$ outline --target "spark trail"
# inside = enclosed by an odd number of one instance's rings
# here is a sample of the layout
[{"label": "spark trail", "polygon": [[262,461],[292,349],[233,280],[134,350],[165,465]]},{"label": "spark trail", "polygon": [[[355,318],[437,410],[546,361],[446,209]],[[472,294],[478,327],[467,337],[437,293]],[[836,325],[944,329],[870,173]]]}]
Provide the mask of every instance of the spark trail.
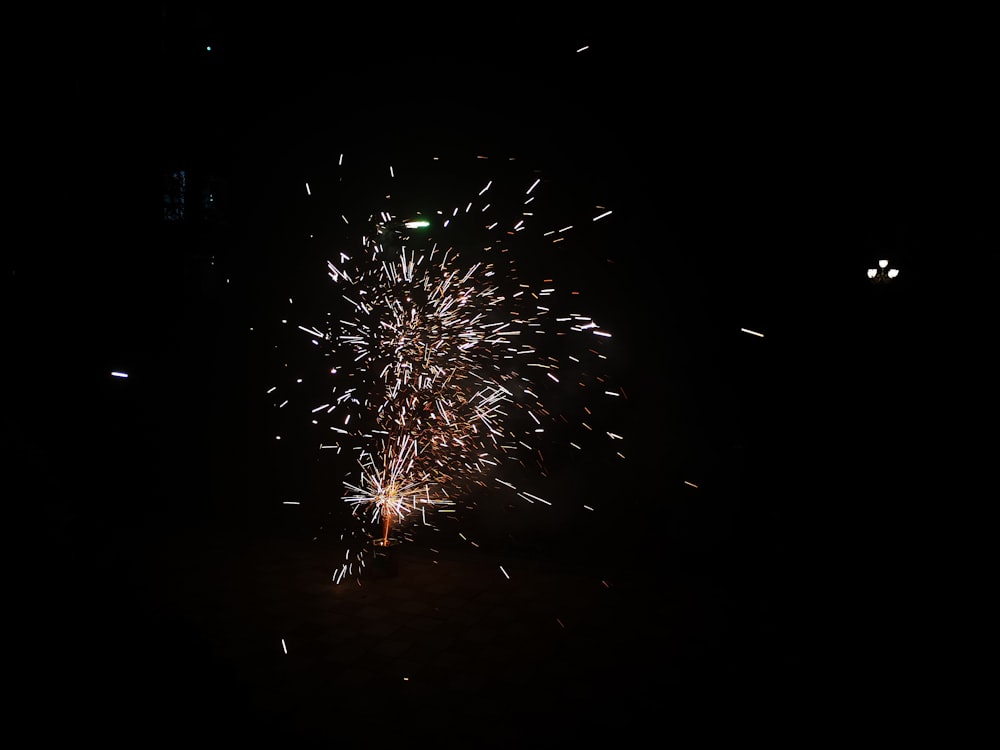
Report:
[{"label": "spark trail", "polygon": [[[427,209],[420,204],[439,197],[422,189],[381,194],[386,207],[366,215],[358,237],[345,213],[338,212],[347,230],[327,250],[326,273],[336,293],[322,323],[299,322],[297,330],[308,335],[325,358],[323,392],[309,409],[312,421],[336,436],[319,447],[355,454],[356,463],[342,485],[352,524],[343,534],[349,545],[336,580],[360,573],[373,546],[390,544],[412,524],[433,525],[437,515],[466,507],[478,490],[514,492],[524,503],[553,503],[509,481],[511,465],[546,476],[545,453],[557,439],[579,451],[608,449],[619,458],[619,433],[598,429],[588,398],[623,400],[602,369],[608,361],[602,350],[612,336],[587,314],[559,308],[574,295],[561,295],[553,278],[533,278],[519,270],[520,262],[536,267],[553,263],[544,257],[573,233],[574,221],[557,208],[547,221],[536,208],[548,186],[540,176],[516,172],[505,179],[467,176],[468,194],[445,208]],[[585,222],[606,221],[612,211],[596,205]],[[288,402],[280,388],[267,391],[283,408]],[[314,184],[306,191],[311,202],[323,196]],[[390,187],[400,187],[395,167],[389,169]]]}]

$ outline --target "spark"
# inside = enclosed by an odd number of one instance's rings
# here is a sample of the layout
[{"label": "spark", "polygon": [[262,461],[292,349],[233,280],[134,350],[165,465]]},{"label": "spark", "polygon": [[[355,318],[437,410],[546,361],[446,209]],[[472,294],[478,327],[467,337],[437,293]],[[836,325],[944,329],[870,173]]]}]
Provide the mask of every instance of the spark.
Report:
[{"label": "spark", "polygon": [[763,338],[764,334],[745,328],[741,328],[740,330],[745,333],[759,337]]},{"label": "spark", "polygon": [[[347,511],[345,566],[332,578],[339,582],[361,570],[369,547],[394,543],[407,525],[432,526],[435,514],[453,516],[464,508],[475,508],[477,488],[506,488],[528,503],[549,506],[553,503],[507,479],[510,472],[537,466],[545,476],[547,448],[571,422],[548,401],[569,405],[574,391],[622,395],[588,365],[606,359],[590,335],[611,338],[592,317],[574,312],[559,314],[560,290],[550,277],[534,281],[520,271],[521,247],[529,257],[547,247],[533,221],[542,215],[552,184],[534,176],[523,195],[517,196],[519,178],[477,180],[472,199],[452,202],[445,207],[423,206],[404,217],[387,208],[366,211],[360,238],[353,234],[358,223],[341,212],[343,238],[330,248],[335,260],[325,261],[333,305],[322,324],[306,321],[295,324],[327,360],[319,377],[296,378],[296,393],[320,386],[326,392],[312,395],[311,424],[338,434],[337,442],[319,443],[319,449],[353,457],[339,497]],[[581,454],[592,450],[585,441],[568,442]],[[431,222],[414,216],[450,216],[453,221]],[[615,441],[623,437],[603,427],[599,430]],[[558,233],[565,234],[574,224],[562,220]],[[277,408],[292,411],[290,398],[284,398]],[[580,422],[581,428],[593,433],[595,426]],[[517,210],[530,203],[532,211]]]},{"label": "spark", "polygon": [[526,492],[522,494],[526,495],[525,496],[534,500],[537,500],[547,505],[551,505],[551,503],[538,496]]},{"label": "spark", "polygon": [[111,371],[111,376],[119,378],[123,378],[127,379],[129,377],[128,374],[122,371]]}]

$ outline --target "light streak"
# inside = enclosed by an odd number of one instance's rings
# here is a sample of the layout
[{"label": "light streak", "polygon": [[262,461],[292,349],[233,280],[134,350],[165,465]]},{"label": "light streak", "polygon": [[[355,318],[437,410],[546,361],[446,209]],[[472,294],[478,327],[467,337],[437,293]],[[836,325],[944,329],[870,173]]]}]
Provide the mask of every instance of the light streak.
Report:
[{"label": "light streak", "polygon": [[745,328],[741,328],[740,330],[745,333],[759,337],[763,338],[764,334]]},{"label": "light streak", "polygon": [[[622,393],[606,389],[607,377],[594,370],[605,358],[592,336],[611,338],[589,315],[557,311],[563,300],[552,278],[532,279],[519,269],[520,261],[547,251],[535,218],[543,216],[552,183],[533,176],[522,196],[523,176],[506,182],[495,176],[475,183],[474,196],[439,207],[416,204],[429,199],[422,193],[414,195],[409,216],[448,215],[455,221],[436,222],[399,216],[387,207],[368,206],[359,222],[350,212],[330,211],[342,219],[343,238],[329,248],[337,262],[325,260],[332,304],[324,322],[295,324],[329,360],[320,368],[321,377],[295,378],[295,392],[311,399],[311,424],[339,435],[335,443],[319,443],[319,449],[355,458],[339,498],[348,510],[343,541],[348,544],[343,567],[332,578],[338,582],[364,569],[364,558],[374,546],[393,544],[407,524],[431,526],[436,514],[453,515],[474,505],[478,488],[508,489],[530,504],[554,504],[508,480],[510,472],[544,468],[550,442],[562,439],[567,426],[593,432],[596,426],[571,419],[561,411],[591,392],[617,397]],[[566,442],[580,454],[603,449],[580,440]],[[394,206],[398,197],[395,169],[389,166]],[[624,440],[620,432],[599,428],[614,441]],[[575,227],[573,221],[559,221],[561,235]],[[292,411],[288,397],[277,408]],[[308,388],[322,388],[324,392],[305,394]],[[531,212],[519,209],[534,201]],[[594,221],[611,215],[606,209]],[[464,543],[476,544],[458,532]]]}]

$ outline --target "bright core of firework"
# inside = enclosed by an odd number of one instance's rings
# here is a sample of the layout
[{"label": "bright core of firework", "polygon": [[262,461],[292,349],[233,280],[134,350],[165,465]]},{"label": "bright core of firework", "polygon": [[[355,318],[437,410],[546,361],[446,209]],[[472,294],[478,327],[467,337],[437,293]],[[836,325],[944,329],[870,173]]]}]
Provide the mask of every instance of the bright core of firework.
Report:
[{"label": "bright core of firework", "polygon": [[[543,393],[568,389],[565,381],[583,389],[596,379],[595,394],[620,397],[622,392],[608,389],[607,379],[591,369],[606,359],[598,347],[610,335],[587,315],[553,312],[556,289],[547,278],[542,286],[521,281],[515,249],[542,252],[546,236],[556,233],[558,242],[572,225],[559,224],[560,230],[522,239],[536,212],[522,208],[533,200],[540,180],[532,178],[522,190],[521,209],[505,216],[490,201],[493,180],[457,209],[437,212],[441,221],[383,211],[373,217],[355,250],[337,248],[337,261],[327,260],[328,277],[341,291],[340,314],[329,313],[324,325],[300,326],[335,364],[326,369],[332,378],[326,402],[309,410],[330,417],[338,451],[349,446],[358,452],[356,474],[344,484],[352,515],[380,532],[367,538],[388,545],[392,532],[413,517],[427,524],[428,512],[447,512],[476,487],[515,486],[499,478],[502,468],[511,462],[544,468],[541,438],[549,427],[561,431],[570,421],[566,414],[554,413],[543,401]],[[551,345],[558,337],[577,337],[582,345]],[[527,503],[542,499],[530,493],[517,492]],[[466,263],[459,246],[476,256]],[[621,436],[609,432],[604,434],[611,442]]]}]

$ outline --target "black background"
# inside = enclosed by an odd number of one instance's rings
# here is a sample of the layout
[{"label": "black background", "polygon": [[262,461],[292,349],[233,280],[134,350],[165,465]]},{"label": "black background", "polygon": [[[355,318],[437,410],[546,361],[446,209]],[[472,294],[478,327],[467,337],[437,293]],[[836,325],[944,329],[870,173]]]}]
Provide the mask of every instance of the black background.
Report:
[{"label": "black background", "polygon": [[[650,542],[673,563],[761,581],[823,663],[873,664],[897,680],[916,672],[911,655],[928,644],[926,601],[953,598],[939,554],[952,532],[925,488],[940,451],[943,414],[933,398],[954,345],[944,318],[963,281],[942,267],[987,253],[981,179],[986,159],[985,47],[980,19],[889,14],[631,13],[539,19],[532,10],[484,10],[469,17],[429,12],[224,11],[169,3],[150,16],[72,10],[41,19],[23,13],[10,27],[23,41],[11,50],[11,152],[21,233],[8,240],[4,271],[8,334],[7,448],[16,505],[28,511],[26,560],[73,591],[80,575],[101,573],[123,533],[159,534],[190,525],[255,528],[270,523],[284,473],[301,468],[263,443],[274,417],[259,392],[271,362],[247,329],[272,323],[302,261],[286,255],[303,225],[301,186],[343,152],[400,165],[429,154],[516,156],[615,210],[568,272],[587,286],[594,306],[618,334],[619,376],[629,395],[626,472],[589,477],[621,503],[611,535]],[[163,174],[176,168],[219,180],[221,204],[216,218],[174,226],[162,221]],[[864,272],[883,256],[902,272],[892,285],[872,285]],[[599,543],[608,530],[572,527],[574,550]],[[685,479],[705,490],[696,504],[685,492]],[[131,371],[127,384],[107,378],[116,367]]]}]

